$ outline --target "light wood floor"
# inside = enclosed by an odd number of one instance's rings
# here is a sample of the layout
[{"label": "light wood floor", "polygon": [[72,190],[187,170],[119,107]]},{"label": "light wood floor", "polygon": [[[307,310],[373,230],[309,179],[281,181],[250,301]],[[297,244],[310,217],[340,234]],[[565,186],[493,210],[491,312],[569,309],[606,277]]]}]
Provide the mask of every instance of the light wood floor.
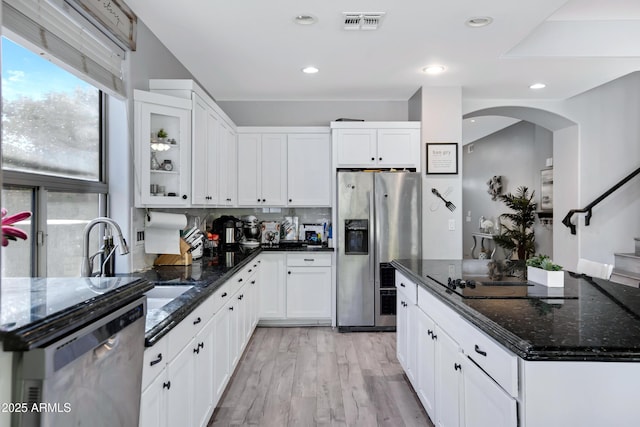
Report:
[{"label": "light wood floor", "polygon": [[209,426],[248,425],[281,426],[433,426],[406,378],[396,358],[395,333],[340,333],[328,327],[307,328],[257,328],[234,375],[210,421]]}]

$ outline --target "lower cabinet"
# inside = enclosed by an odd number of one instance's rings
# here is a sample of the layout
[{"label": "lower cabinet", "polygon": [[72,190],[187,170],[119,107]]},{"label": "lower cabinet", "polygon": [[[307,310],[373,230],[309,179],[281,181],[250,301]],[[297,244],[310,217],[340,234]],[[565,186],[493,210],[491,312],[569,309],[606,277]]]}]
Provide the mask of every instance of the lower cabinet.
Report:
[{"label": "lower cabinet", "polygon": [[146,349],[144,361],[140,419],[140,427],[206,426],[236,366],[257,322],[258,299],[257,284],[258,259],[227,282],[154,346]]},{"label": "lower cabinet", "polygon": [[[498,382],[477,365],[472,359],[479,356],[489,359],[477,362],[486,364],[490,372],[494,370],[498,379],[511,378],[503,372],[509,372],[514,368],[507,357],[499,349],[492,347],[486,336],[478,337],[478,331],[419,287],[416,300],[410,300],[413,293],[410,281],[397,272],[396,284],[405,283],[403,288],[398,287],[397,300],[397,346],[398,358],[423,406],[437,427],[514,427],[518,426],[517,402]],[[464,347],[469,347],[479,354],[466,354]],[[498,361],[499,368],[495,368],[494,360]],[[507,380],[503,384],[512,384]]]},{"label": "lower cabinet", "polygon": [[261,258],[261,265],[258,279],[260,283],[259,290],[260,298],[260,319],[266,323],[293,324],[297,322],[320,321],[330,322],[332,311],[331,297],[332,287],[332,257],[331,253],[303,252],[290,253],[280,252],[273,253],[262,253]]}]

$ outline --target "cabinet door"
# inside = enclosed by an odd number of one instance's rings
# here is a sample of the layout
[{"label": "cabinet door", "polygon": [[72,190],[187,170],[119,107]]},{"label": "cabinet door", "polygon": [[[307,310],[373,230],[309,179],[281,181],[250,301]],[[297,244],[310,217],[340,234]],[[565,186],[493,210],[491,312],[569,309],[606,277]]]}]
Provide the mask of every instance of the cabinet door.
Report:
[{"label": "cabinet door", "polygon": [[464,358],[463,372],[464,380],[463,414],[464,424],[465,427],[482,427],[486,426],[505,427],[512,427],[517,426],[517,411],[516,401],[494,382],[491,378],[472,362],[468,358]]},{"label": "cabinet door", "polygon": [[436,418],[438,427],[460,427],[461,413],[462,369],[462,359],[458,344],[443,330],[436,326],[434,333],[436,344]]},{"label": "cabinet door", "polygon": [[396,347],[398,360],[403,369],[407,371],[407,317],[408,316],[407,309],[407,302],[402,292],[401,293],[398,289],[396,301],[396,338],[397,342]]},{"label": "cabinet door", "polygon": [[213,317],[214,339],[214,350],[213,354],[214,366],[214,401],[217,402],[221,397],[230,375],[230,368],[229,358],[230,352],[229,348],[230,320],[230,312],[225,304]]},{"label": "cabinet door", "polygon": [[287,148],[287,178],[288,206],[331,206],[331,155],[329,134],[289,134]]},{"label": "cabinet door", "polygon": [[314,319],[331,317],[331,267],[287,267],[286,310],[286,314],[287,318],[305,318]]},{"label": "cabinet door", "polygon": [[379,166],[390,167],[418,167],[420,163],[420,129],[379,129],[377,135],[377,155],[376,160]]},{"label": "cabinet door", "polygon": [[285,134],[263,134],[261,148],[261,186],[261,204],[268,206],[286,206],[287,188],[287,139]]},{"label": "cabinet door", "polygon": [[377,131],[374,129],[339,129],[337,132],[337,161],[339,167],[367,167],[376,165],[376,147]]},{"label": "cabinet door", "polygon": [[220,120],[216,113],[200,98],[194,95],[193,116],[192,173],[192,186],[193,204],[218,205],[218,166],[220,131]]},{"label": "cabinet door", "polygon": [[414,387],[420,400],[431,419],[435,419],[435,371],[436,367],[435,352],[435,341],[432,336],[435,330],[435,324],[431,318],[424,313],[421,309],[417,308],[415,317],[417,328],[415,337],[417,344],[417,356],[416,371],[417,387]]},{"label": "cabinet door", "polygon": [[141,396],[139,427],[167,427],[167,408],[166,401],[168,393],[166,371],[164,371],[155,378],[143,392]]},{"label": "cabinet door", "polygon": [[261,171],[260,151],[261,147],[261,134],[240,134],[238,137],[238,148],[237,152],[238,158],[238,176],[237,180],[238,188],[238,205],[243,206],[257,206],[262,204],[262,194],[260,185]]},{"label": "cabinet door", "polygon": [[256,273],[248,278],[248,282],[246,286],[246,295],[245,297],[247,301],[246,317],[247,327],[246,329],[245,344],[249,341],[257,323],[258,305],[258,294],[257,281],[258,275]]},{"label": "cabinet door", "polygon": [[231,301],[227,305],[228,309],[230,312],[230,341],[229,345],[230,353],[230,370],[232,373],[239,360],[245,337],[245,312],[246,308],[245,291],[245,286],[243,286],[235,295]]},{"label": "cabinet door", "polygon": [[[136,172],[139,178],[136,183],[140,186],[135,193],[135,206],[186,206],[190,205],[191,183],[191,105],[190,101],[158,94],[136,91],[135,112],[135,155]],[[161,145],[156,135],[161,128],[167,133],[166,142]]]},{"label": "cabinet door", "polygon": [[406,374],[414,388],[417,388],[417,380],[416,376],[417,366],[417,341],[415,338],[417,335],[417,324],[416,317],[418,309],[416,305],[408,301],[405,307],[406,315],[406,324],[405,322],[406,330]]},{"label": "cabinet door", "polygon": [[281,319],[285,318],[285,261],[286,253],[263,253],[260,260],[261,262],[258,274],[260,286],[258,287],[259,291],[259,300],[260,306],[259,313],[259,318],[264,319]]},{"label": "cabinet door", "polygon": [[227,125],[223,122],[220,131],[220,154],[218,159],[219,181],[219,204],[225,206],[233,206],[237,204],[237,154],[236,133]]},{"label": "cabinet door", "polygon": [[214,335],[215,331],[213,317],[196,336],[193,344],[194,360],[194,376],[193,415],[194,425],[206,427],[215,405],[214,398]]},{"label": "cabinet door", "polygon": [[170,388],[168,389],[167,410],[167,426],[173,426],[183,425],[188,426],[193,425],[193,407],[194,375],[194,357],[193,348],[195,340],[192,339],[183,349],[167,366],[167,376],[170,383]]}]

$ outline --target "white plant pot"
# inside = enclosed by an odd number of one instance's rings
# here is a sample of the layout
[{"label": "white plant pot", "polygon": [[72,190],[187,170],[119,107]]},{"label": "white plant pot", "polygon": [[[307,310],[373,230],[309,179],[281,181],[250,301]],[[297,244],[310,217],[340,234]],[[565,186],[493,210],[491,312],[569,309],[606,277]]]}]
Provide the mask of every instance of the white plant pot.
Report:
[{"label": "white plant pot", "polygon": [[527,277],[528,281],[550,287],[564,287],[564,271],[551,271],[542,269],[535,267],[527,266]]}]

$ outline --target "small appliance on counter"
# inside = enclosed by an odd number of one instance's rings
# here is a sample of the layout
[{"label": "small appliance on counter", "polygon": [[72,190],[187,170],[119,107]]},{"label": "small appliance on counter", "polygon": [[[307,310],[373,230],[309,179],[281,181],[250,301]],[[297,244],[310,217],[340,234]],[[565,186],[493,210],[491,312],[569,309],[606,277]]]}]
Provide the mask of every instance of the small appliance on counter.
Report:
[{"label": "small appliance on counter", "polygon": [[325,228],[323,224],[315,223],[312,224],[306,223],[302,225],[301,236],[307,245],[314,246],[318,246],[322,245],[323,239],[324,230]]},{"label": "small appliance on counter", "polygon": [[259,222],[256,216],[252,215],[247,215],[242,218],[243,224],[243,236],[240,241],[240,245],[248,247],[256,247],[260,245],[261,229]]},{"label": "small appliance on counter", "polygon": [[274,221],[263,221],[261,225],[261,244],[268,246],[274,246],[280,244],[280,230],[281,226],[280,222]]},{"label": "small appliance on counter", "polygon": [[212,234],[217,234],[220,240],[218,248],[223,250],[236,248],[243,235],[243,222],[237,218],[232,216],[222,216],[213,221],[211,229]]}]

